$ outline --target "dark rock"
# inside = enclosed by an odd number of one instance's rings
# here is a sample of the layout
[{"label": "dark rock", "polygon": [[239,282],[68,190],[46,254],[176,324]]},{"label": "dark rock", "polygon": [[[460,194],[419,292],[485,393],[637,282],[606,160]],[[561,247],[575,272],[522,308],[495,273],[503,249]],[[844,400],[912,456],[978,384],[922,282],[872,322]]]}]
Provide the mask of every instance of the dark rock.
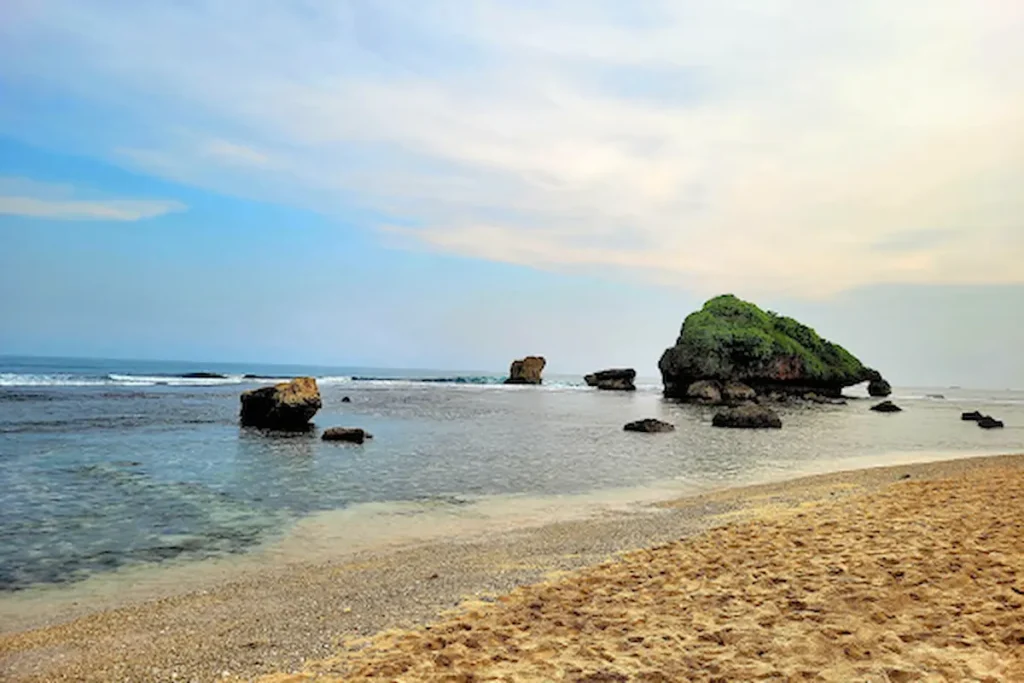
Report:
[{"label": "dark rock", "polygon": [[351,398],[347,396],[344,396],[341,400],[342,403],[351,403]]},{"label": "dark rock", "polygon": [[544,357],[536,356],[529,356],[521,360],[517,360],[513,361],[510,367],[509,377],[505,381],[506,384],[542,384],[542,372],[546,364]]},{"label": "dark rock", "polygon": [[928,394],[927,393],[926,398],[937,399],[945,399],[945,396],[942,394]]},{"label": "dark rock", "polygon": [[710,404],[717,404],[722,402],[722,388],[719,382],[711,380],[699,380],[690,384],[686,389],[686,394],[684,398]]},{"label": "dark rock", "polygon": [[984,416],[977,421],[978,426],[985,429],[1001,428],[1005,427],[1002,421],[995,419],[990,416]]},{"label": "dark rock", "polygon": [[985,417],[983,414],[978,411],[972,411],[968,412],[963,412],[960,418],[964,421],[979,421]]},{"label": "dark rock", "polygon": [[903,410],[891,401],[887,400],[875,405],[870,408],[870,410],[885,413],[891,413],[900,412]]},{"label": "dark rock", "polygon": [[712,425],[716,427],[731,428],[765,428],[778,429],[782,427],[782,421],[778,414],[770,408],[755,404],[746,404],[739,406],[727,408],[714,415]]},{"label": "dark rock", "polygon": [[814,330],[790,318],[767,312],[732,295],[725,295],[709,300],[702,309],[687,316],[675,345],[665,350],[659,362],[666,397],[687,399],[689,387],[698,380],[739,381],[753,388],[759,395],[772,392],[801,394],[813,391],[822,395],[839,398],[844,387],[882,378],[879,373],[868,368],[843,348],[819,337]]},{"label": "dark rock", "polygon": [[288,382],[246,391],[241,394],[241,423],[246,426],[254,426],[272,429],[297,430],[308,428],[309,422],[322,405],[319,390],[313,377],[301,377]]},{"label": "dark rock", "polygon": [[868,385],[868,392],[871,397],[886,397],[892,394],[892,389],[890,383],[883,379],[871,380]]},{"label": "dark rock", "polygon": [[192,372],[181,375],[182,378],[203,379],[227,379],[227,376],[222,374],[209,372],[204,372]]},{"label": "dark rock", "polygon": [[834,405],[847,405],[847,401],[843,398],[838,398],[827,396],[822,396],[814,392],[810,392],[802,396],[803,400],[819,404]]},{"label": "dark rock", "polygon": [[625,431],[656,433],[673,431],[676,427],[669,423],[655,419],[649,418],[629,423],[624,426]]},{"label": "dark rock", "polygon": [[324,430],[321,440],[330,441],[341,441],[362,444],[364,440],[373,438],[371,434],[360,428],[353,428],[334,427]]},{"label": "dark rock", "polygon": [[584,377],[585,382],[590,386],[603,390],[628,391],[635,391],[636,389],[634,382],[636,375],[636,371],[630,368],[628,369],[609,369],[589,374]]}]

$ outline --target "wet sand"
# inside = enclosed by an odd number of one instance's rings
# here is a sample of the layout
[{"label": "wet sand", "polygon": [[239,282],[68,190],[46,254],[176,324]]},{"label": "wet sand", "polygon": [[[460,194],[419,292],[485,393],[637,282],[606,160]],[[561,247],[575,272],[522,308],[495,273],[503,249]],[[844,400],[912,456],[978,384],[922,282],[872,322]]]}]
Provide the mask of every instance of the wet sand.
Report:
[{"label": "wet sand", "polygon": [[268,673],[265,681],[346,680],[672,681],[685,680],[1024,680],[1024,456],[1003,456],[837,473],[701,495],[631,511],[447,540],[373,550],[343,561],[296,563],[256,571],[197,590],[0,636],[0,679],[17,681],[254,679]]}]

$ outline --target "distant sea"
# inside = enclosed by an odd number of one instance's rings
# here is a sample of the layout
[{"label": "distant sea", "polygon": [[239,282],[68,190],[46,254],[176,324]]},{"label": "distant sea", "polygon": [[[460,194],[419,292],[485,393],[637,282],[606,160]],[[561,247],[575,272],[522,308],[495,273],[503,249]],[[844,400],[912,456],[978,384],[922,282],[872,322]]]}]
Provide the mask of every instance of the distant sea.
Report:
[{"label": "distant sea", "polygon": [[[697,489],[770,480],[849,467],[1024,450],[1024,391],[897,387],[892,398],[906,410],[898,415],[875,414],[862,388],[853,388],[848,406],[797,405],[780,409],[785,425],[781,431],[722,431],[709,426],[713,409],[664,401],[653,378],[632,394],[599,392],[585,386],[581,377],[548,377],[543,387],[502,385],[503,374],[422,370],[180,362],[0,357],[0,592],[71,582],[126,566],[244,554],[311,515],[373,502],[456,506],[496,496],[559,496],[665,484]],[[322,442],[314,434],[270,435],[237,425],[240,391],[299,374],[317,377],[325,405],[315,419],[317,427],[354,426],[367,428],[376,438],[361,447]],[[625,421],[654,416],[678,425],[672,434],[648,435],[622,432]],[[958,419],[965,410],[981,410],[1006,421],[1006,429],[986,431]],[[187,377],[200,371],[220,377]]]}]

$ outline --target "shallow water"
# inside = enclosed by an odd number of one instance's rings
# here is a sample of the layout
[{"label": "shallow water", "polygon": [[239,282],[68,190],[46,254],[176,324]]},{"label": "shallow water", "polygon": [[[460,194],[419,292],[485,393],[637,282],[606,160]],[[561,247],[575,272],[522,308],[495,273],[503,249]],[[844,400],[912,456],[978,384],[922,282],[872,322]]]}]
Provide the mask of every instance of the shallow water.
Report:
[{"label": "shallow water", "polygon": [[[528,510],[533,522],[556,516],[562,495],[599,496],[626,490],[625,499],[761,481],[855,466],[1024,450],[1024,392],[897,389],[894,399],[906,409],[896,416],[871,413],[869,400],[851,400],[847,406],[800,405],[782,409],[783,431],[722,431],[710,427],[711,409],[665,402],[652,382],[634,394],[596,392],[576,378],[555,378],[543,387],[502,386],[498,376],[464,372],[456,383],[453,373],[342,368],[262,367],[109,361],[2,359],[0,365],[0,590],[13,591],[43,584],[61,584],[131,566],[229,556],[272,542],[288,547],[285,531],[308,529],[313,520],[330,544],[354,544],[388,525],[389,516],[444,510],[449,520],[482,510]],[[325,408],[315,417],[318,429],[336,425],[366,427],[376,438],[362,446],[321,442],[317,434],[271,435],[237,426],[238,393],[259,383],[241,378],[246,373],[268,376],[311,374],[320,377]],[[648,435],[622,432],[625,421],[655,416],[678,425],[672,434]],[[1005,420],[1006,429],[987,431],[959,420],[960,411],[977,409]],[[222,372],[225,378],[183,378],[190,371]],[[429,534],[423,525],[407,527],[406,537]],[[345,525],[358,526],[362,534],[347,533]],[[562,499],[566,506],[580,505],[578,499]],[[946,399],[926,398],[940,391]]]}]

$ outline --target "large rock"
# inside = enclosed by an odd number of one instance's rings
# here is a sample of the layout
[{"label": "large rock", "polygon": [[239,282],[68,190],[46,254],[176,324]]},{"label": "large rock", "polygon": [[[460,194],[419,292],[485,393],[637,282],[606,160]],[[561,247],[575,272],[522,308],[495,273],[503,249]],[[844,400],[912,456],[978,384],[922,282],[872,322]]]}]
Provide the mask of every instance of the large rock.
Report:
[{"label": "large rock", "polygon": [[1004,424],[1002,421],[986,415],[977,420],[977,425],[983,429],[1004,428]]},{"label": "large rock", "polygon": [[584,377],[585,382],[590,386],[603,390],[630,391],[635,391],[636,389],[634,382],[636,375],[636,371],[630,368],[628,369],[608,369],[589,374]]},{"label": "large rock", "polygon": [[968,412],[962,412],[961,419],[965,421],[979,421],[985,417],[981,412],[977,411],[972,411]]},{"label": "large rock", "polygon": [[513,361],[510,368],[509,376],[505,381],[506,384],[542,384],[542,372],[546,364],[545,358],[538,356],[527,356],[525,359]]},{"label": "large rock", "polygon": [[245,425],[273,429],[292,430],[305,429],[322,404],[319,390],[313,377],[301,377],[288,382],[246,391],[241,394],[241,423]]},{"label": "large rock", "polygon": [[324,431],[322,435],[322,440],[329,441],[341,441],[361,444],[367,439],[373,439],[371,434],[360,428],[333,427]]},{"label": "large rock", "polygon": [[781,418],[774,411],[767,407],[755,404],[746,404],[738,406],[727,408],[715,414],[711,424],[716,427],[733,428],[765,428],[778,429],[782,427]]},{"label": "large rock", "polygon": [[892,391],[890,383],[883,379],[871,380],[868,385],[868,392],[870,396],[883,398],[891,395]]},{"label": "large rock", "polygon": [[823,339],[812,329],[791,318],[764,311],[729,294],[710,299],[700,310],[686,317],[675,345],[665,350],[659,362],[666,397],[686,398],[690,386],[698,380],[731,381],[743,382],[760,394],[775,392],[800,395],[812,391],[825,396],[840,397],[842,389],[880,376],[840,346]]},{"label": "large rock", "polygon": [[705,403],[714,404],[719,404],[722,400],[722,388],[719,382],[712,380],[699,380],[687,386],[685,398]]},{"label": "large rock", "polygon": [[749,386],[741,382],[735,381],[726,381],[722,388],[722,401],[729,403],[742,403],[752,401],[756,398],[756,392]]},{"label": "large rock", "polygon": [[651,418],[649,418],[628,423],[624,426],[624,430],[627,431],[653,433],[669,432],[674,430],[675,426],[670,423]]}]

